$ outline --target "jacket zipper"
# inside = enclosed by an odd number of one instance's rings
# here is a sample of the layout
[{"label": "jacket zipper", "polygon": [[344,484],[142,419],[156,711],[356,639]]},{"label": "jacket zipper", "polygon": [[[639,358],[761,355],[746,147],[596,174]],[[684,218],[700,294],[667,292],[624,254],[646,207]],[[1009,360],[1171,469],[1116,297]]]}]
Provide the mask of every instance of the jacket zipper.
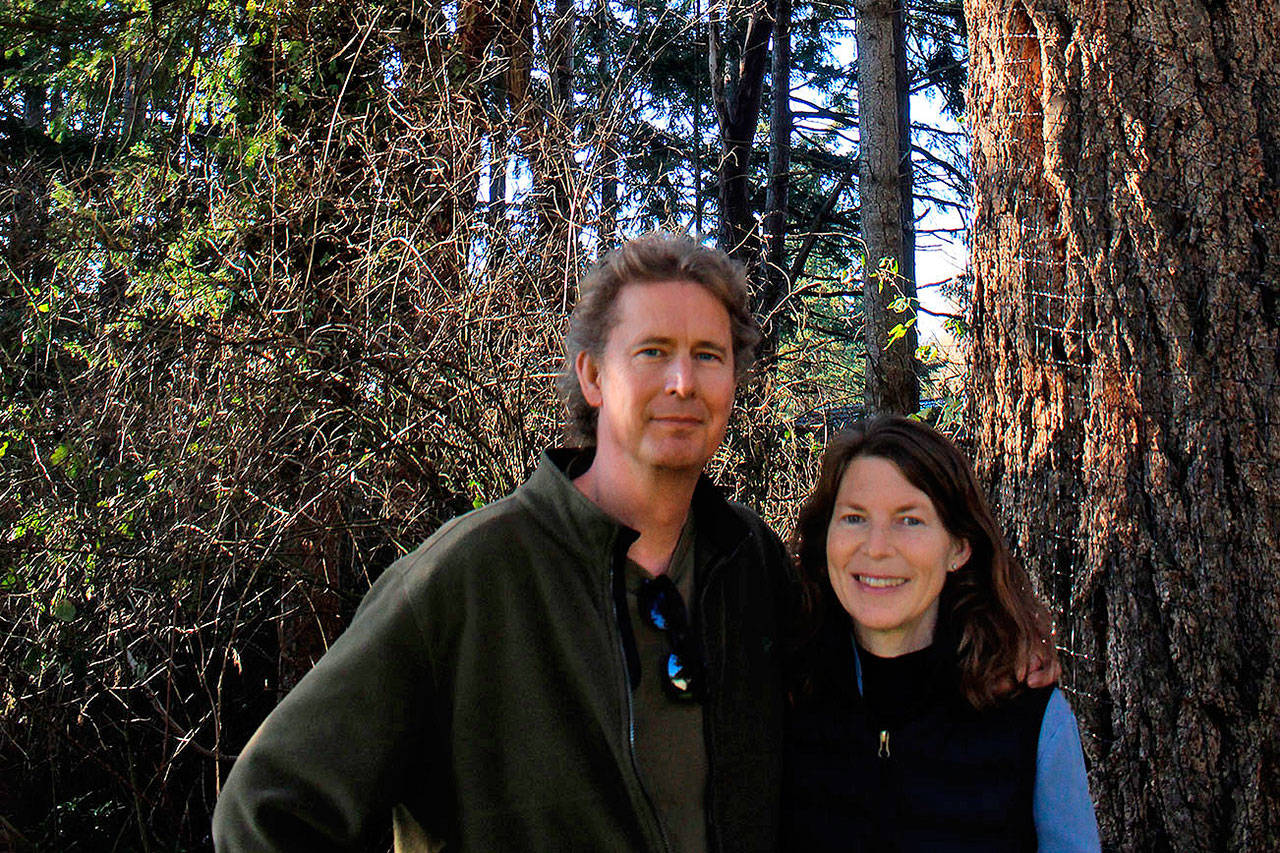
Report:
[{"label": "jacket zipper", "polygon": [[736,557],[742,546],[739,542],[731,552],[706,567],[704,579],[698,591],[696,613],[690,613],[691,619],[697,619],[699,637],[702,642],[703,659],[703,730],[707,760],[707,780],[704,806],[708,831],[708,849],[723,850],[716,816],[715,747],[712,722],[712,694],[707,687],[711,677],[709,655],[710,645],[707,641],[705,626],[702,618],[706,611],[706,598],[709,593],[713,573]]},{"label": "jacket zipper", "polygon": [[[614,579],[613,573],[619,571],[618,559],[616,555],[611,564],[610,591],[609,597],[615,609],[613,621],[621,666],[623,692],[626,698],[628,755],[636,783],[648,807],[659,835],[664,851],[670,853],[672,849],[656,807],[644,784],[636,756],[636,727],[634,703],[629,676],[626,651],[616,608],[619,604],[612,594]],[[621,605],[629,607],[629,602],[624,600]]]},{"label": "jacket zipper", "polygon": [[[890,751],[890,729],[878,729],[877,765],[878,789],[881,793],[879,797],[885,797],[884,792],[897,789],[892,784],[892,775],[893,764]],[[891,821],[886,809],[886,803],[892,800],[879,799],[880,807],[875,810],[874,823],[875,850],[888,845],[893,832]]]}]

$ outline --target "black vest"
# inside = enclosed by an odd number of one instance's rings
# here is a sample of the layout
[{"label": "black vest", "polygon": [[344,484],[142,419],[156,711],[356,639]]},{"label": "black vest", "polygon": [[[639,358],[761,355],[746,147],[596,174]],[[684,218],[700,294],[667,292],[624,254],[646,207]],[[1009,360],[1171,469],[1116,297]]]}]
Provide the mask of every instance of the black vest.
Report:
[{"label": "black vest", "polygon": [[[790,713],[784,786],[784,851],[871,851],[893,853],[916,851],[1035,851],[1037,846],[1032,810],[1038,735],[1051,688],[1025,691],[991,709],[975,712],[958,690],[953,662],[935,649],[914,653],[906,664],[911,677],[907,686],[882,678],[871,679],[874,661],[864,660],[864,683],[870,700],[873,686],[886,686],[896,695],[873,702],[865,701],[857,689],[851,640],[845,632],[828,645],[811,693],[796,702]],[[903,673],[894,660],[878,672]]]}]

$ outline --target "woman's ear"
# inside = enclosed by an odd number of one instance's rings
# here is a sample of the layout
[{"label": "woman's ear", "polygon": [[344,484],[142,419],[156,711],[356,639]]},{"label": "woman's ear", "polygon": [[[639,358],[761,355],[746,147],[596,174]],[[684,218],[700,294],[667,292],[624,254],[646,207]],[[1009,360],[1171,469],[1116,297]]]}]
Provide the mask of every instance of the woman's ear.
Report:
[{"label": "woman's ear", "polygon": [[574,364],[576,376],[583,395],[587,403],[594,408],[599,408],[602,403],[602,393],[600,387],[600,373],[599,366],[595,357],[584,349],[576,355]]},{"label": "woman's ear", "polygon": [[956,539],[955,542],[951,564],[948,571],[955,571],[964,566],[968,561],[972,553],[971,547],[967,539]]}]

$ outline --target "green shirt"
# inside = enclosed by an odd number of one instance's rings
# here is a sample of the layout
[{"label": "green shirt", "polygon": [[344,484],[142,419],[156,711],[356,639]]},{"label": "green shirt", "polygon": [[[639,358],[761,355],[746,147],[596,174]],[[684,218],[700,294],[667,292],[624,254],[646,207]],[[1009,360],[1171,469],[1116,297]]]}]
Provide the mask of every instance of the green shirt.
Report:
[{"label": "green shirt", "polygon": [[[682,853],[703,853],[707,848],[704,802],[707,774],[706,751],[703,738],[703,716],[701,703],[679,701],[666,695],[663,688],[663,663],[670,649],[669,641],[663,632],[651,626],[638,612],[637,594],[642,582],[651,576],[640,564],[627,560],[627,582],[630,614],[641,666],[641,679],[633,697],[636,726],[636,758],[645,789],[657,812],[672,850]],[[666,574],[676,586],[688,609],[694,594],[693,526],[691,513],[673,553]]]}]

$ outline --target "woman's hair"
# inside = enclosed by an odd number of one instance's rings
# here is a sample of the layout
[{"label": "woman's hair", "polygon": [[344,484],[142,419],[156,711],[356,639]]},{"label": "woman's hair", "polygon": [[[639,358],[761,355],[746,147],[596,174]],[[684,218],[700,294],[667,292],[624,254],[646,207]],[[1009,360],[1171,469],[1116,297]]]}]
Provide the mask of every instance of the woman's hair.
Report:
[{"label": "woman's hair", "polygon": [[825,451],[817,484],[801,508],[790,547],[805,591],[806,638],[816,639],[826,619],[845,617],[831,586],[826,555],[827,531],[843,476],[854,458],[879,457],[894,463],[906,480],[929,497],[948,533],[970,544],[971,556],[959,569],[949,572],[940,599],[936,641],[950,645],[958,667],[961,691],[975,708],[987,707],[1020,688],[1022,668],[1033,654],[1049,665],[1055,658],[1048,612],[1032,591],[1027,571],[1013,558],[976,482],[971,465],[954,443],[923,423],[895,415],[866,420],[833,438]]},{"label": "woman's hair", "polygon": [[701,245],[689,237],[660,232],[655,232],[631,240],[606,255],[579,283],[580,296],[572,312],[565,340],[565,362],[556,384],[567,409],[566,433],[569,441],[589,447],[596,443],[597,410],[588,404],[578,383],[575,366],[578,354],[585,351],[598,358],[603,352],[609,334],[616,320],[614,307],[622,290],[628,285],[667,282],[688,282],[701,286],[723,304],[729,314],[735,376],[739,382],[746,376],[754,360],[754,350],[761,337],[749,308],[747,282],[742,266],[720,251]]}]

